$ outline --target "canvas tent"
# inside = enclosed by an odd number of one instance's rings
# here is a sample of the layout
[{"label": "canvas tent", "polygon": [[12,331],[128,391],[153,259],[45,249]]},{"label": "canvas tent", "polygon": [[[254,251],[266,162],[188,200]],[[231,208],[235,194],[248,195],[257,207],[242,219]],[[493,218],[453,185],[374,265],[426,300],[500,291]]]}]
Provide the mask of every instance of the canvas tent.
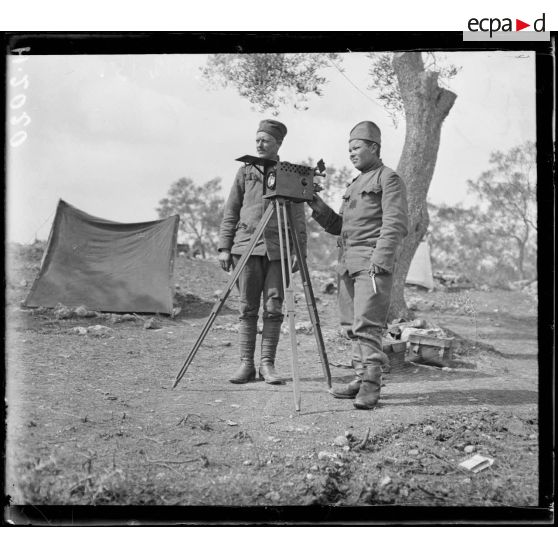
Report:
[{"label": "canvas tent", "polygon": [[72,307],[83,305],[92,310],[118,312],[163,313],[168,314],[172,313],[172,291],[171,284],[176,246],[179,217],[175,216],[156,221],[128,224],[111,221],[91,216],[60,199],[39,273],[25,302],[26,307],[54,307],[59,303]]},{"label": "canvas tent", "polygon": [[424,239],[420,243],[411,262],[409,270],[406,279],[406,283],[422,286],[430,290],[434,288],[434,283],[431,263],[430,248],[428,240]]}]

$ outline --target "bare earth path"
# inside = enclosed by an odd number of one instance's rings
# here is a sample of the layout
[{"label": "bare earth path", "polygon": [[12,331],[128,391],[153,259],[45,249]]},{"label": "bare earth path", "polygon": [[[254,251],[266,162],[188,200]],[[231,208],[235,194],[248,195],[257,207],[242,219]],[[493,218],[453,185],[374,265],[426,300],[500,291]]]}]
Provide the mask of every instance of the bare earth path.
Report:
[{"label": "bare earth path", "polygon": [[[417,315],[464,338],[458,366],[450,370],[410,365],[404,371],[386,375],[381,406],[372,412],[356,411],[350,401],[335,400],[327,393],[312,334],[298,334],[302,395],[301,413],[294,411],[292,385],[269,386],[261,382],[240,386],[226,380],[237,364],[235,296],[231,297],[183,380],[174,391],[170,386],[211,311],[215,291],[224,287],[228,277],[212,262],[178,258],[175,279],[182,292],[183,311],[174,319],[159,317],[160,329],[144,329],[142,320],[113,323],[104,317],[58,320],[51,311],[35,312],[18,308],[36,272],[37,262],[18,258],[12,260],[7,305],[7,389],[8,393],[7,488],[14,504],[149,504],[253,506],[317,504],[361,506],[382,504],[444,506],[536,506],[538,502],[537,350],[536,305],[526,294],[505,291],[453,293],[408,293],[422,300]],[[347,342],[337,334],[335,295],[319,294],[318,307],[330,362],[347,362]],[[495,459],[494,466],[476,475],[460,469],[457,464],[476,453]],[[283,334],[279,349],[279,370],[289,378],[289,337]],[[71,329],[99,324],[112,328],[105,336],[77,335]],[[335,381],[349,381],[348,369],[332,368]],[[304,300],[298,301],[297,320],[308,320]],[[464,296],[475,315],[462,313]]]}]

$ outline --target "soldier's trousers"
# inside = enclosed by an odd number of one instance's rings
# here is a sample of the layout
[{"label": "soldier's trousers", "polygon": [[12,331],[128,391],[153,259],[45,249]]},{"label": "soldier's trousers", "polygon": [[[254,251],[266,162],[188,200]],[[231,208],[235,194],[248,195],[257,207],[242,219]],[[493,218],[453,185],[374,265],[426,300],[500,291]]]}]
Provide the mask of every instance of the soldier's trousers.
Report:
[{"label": "soldier's trousers", "polygon": [[[284,293],[280,260],[271,261],[265,256],[250,256],[238,280],[238,284],[240,304],[239,310],[240,314],[240,320],[252,321],[257,319],[259,313],[260,303],[263,294],[263,319],[282,322],[284,316],[282,312]],[[233,255],[233,264],[235,268],[240,259],[239,255]]]},{"label": "soldier's trousers", "polygon": [[342,275],[338,275],[338,300],[341,325],[346,335],[352,342],[352,355],[353,365],[357,374],[362,374],[362,368],[372,364],[387,364],[388,360],[382,349],[382,333],[386,323],[389,309],[393,279],[393,274],[380,274],[375,277],[377,292],[374,292],[373,282],[367,271],[363,271],[352,275],[346,272]]}]

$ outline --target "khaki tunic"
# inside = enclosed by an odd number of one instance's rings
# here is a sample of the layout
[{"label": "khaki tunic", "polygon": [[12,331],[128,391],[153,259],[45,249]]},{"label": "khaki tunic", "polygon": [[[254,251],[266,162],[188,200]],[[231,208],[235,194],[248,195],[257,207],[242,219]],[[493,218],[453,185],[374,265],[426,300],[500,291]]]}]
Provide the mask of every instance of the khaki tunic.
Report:
[{"label": "khaki tunic", "polygon": [[317,202],[312,215],[321,226],[329,233],[341,236],[338,241],[339,251],[337,271],[342,274],[346,271],[351,275],[361,271],[368,270],[371,264],[377,265],[389,272],[393,272],[397,248],[407,233],[408,214],[405,184],[396,172],[380,163],[366,173],[361,173],[348,187],[344,195],[341,209],[339,215],[323,202]]},{"label": "khaki tunic", "polygon": [[[358,375],[362,373],[362,368],[375,363],[385,364],[388,360],[382,350],[381,334],[388,315],[393,279],[396,251],[407,231],[407,205],[405,184],[398,175],[379,161],[372,169],[359,175],[347,188],[339,215],[320,199],[312,203],[313,217],[328,233],[339,235],[338,280],[338,297],[340,322],[346,334],[352,341],[352,361]],[[389,272],[375,276],[375,290],[368,270],[373,263]]]},{"label": "khaki tunic", "polygon": [[[247,246],[271,200],[262,198],[265,192],[262,173],[253,165],[245,165],[238,170],[226,204],[219,234],[219,250],[229,250],[232,254],[241,255]],[[252,255],[259,256],[267,256],[270,261],[280,260],[279,232],[276,213],[274,212],[261,238],[257,244]],[[302,252],[306,255],[307,244],[306,223],[303,203],[292,204],[294,218],[299,234]],[[290,254],[294,254],[292,248]]]}]

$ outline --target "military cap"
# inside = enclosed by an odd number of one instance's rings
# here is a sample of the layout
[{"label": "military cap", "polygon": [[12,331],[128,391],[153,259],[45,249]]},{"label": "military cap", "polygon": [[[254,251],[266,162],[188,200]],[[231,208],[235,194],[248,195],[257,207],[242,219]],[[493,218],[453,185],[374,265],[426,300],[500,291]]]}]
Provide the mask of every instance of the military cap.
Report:
[{"label": "military cap", "polygon": [[357,139],[371,141],[381,145],[381,133],[379,127],[374,123],[370,121],[362,121],[355,125],[351,131],[349,141]]},{"label": "military cap", "polygon": [[258,132],[264,132],[269,134],[273,136],[278,142],[282,142],[284,138],[287,133],[287,127],[282,123],[276,120],[266,119],[261,121],[258,127]]}]

